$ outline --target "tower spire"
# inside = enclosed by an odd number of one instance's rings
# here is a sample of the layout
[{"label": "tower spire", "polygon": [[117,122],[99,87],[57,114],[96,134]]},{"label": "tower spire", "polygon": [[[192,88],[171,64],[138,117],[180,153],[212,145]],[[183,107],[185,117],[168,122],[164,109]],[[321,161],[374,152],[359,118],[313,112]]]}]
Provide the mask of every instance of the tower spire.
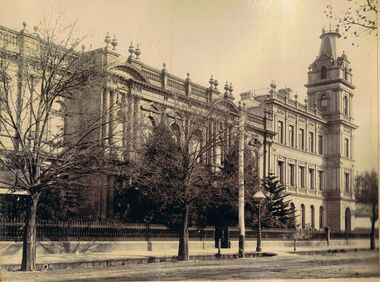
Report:
[{"label": "tower spire", "polygon": [[338,27],[332,27],[330,23],[329,29],[327,32],[324,27],[322,30],[322,35],[320,36],[321,40],[321,45],[319,53],[319,58],[320,58],[324,55],[333,59],[336,60],[337,58],[336,51],[337,53],[337,46],[336,39],[340,37],[339,31]]}]

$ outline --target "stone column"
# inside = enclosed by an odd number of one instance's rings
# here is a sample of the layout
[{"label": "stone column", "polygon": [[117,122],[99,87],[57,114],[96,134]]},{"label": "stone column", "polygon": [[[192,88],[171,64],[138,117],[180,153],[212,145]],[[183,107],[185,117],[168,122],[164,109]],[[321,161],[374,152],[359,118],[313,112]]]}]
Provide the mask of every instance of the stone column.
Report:
[{"label": "stone column", "polygon": [[109,129],[108,136],[109,142],[110,152],[111,156],[114,152],[113,148],[114,144],[114,109],[114,92],[111,90],[109,90],[109,99],[108,99],[110,107],[109,108]]},{"label": "stone column", "polygon": [[127,149],[126,148],[126,135],[127,131],[126,114],[127,109],[126,100],[126,93],[124,92],[123,92],[119,94],[121,94],[121,106],[123,114],[122,119],[122,142],[123,150]]},{"label": "stone column", "polygon": [[127,111],[126,124],[127,130],[126,134],[127,154],[127,158],[131,158],[131,152],[133,149],[133,144],[134,136],[133,127],[134,107],[134,99],[132,94],[132,90],[130,89],[128,94],[127,103]]},{"label": "stone column", "polygon": [[[212,136],[213,124],[211,118],[210,118],[208,122],[208,126],[206,136],[206,142],[208,143],[212,143]],[[207,150],[206,155],[206,161],[208,165],[212,165],[213,160],[212,159],[213,151],[212,147],[211,149]]]},{"label": "stone column", "polygon": [[133,101],[133,138],[133,149],[136,154],[139,147],[141,144],[141,134],[139,126],[140,122],[140,98],[136,96],[134,96]]},{"label": "stone column", "polygon": [[[213,145],[212,148],[211,161],[213,166],[216,165],[216,152],[217,154],[216,145],[216,127],[216,122],[214,121],[212,121],[211,134],[211,141]],[[216,169],[214,166],[214,170]]]},{"label": "stone column", "polygon": [[108,92],[105,88],[102,93],[102,110],[101,108],[102,114],[102,118],[101,139],[101,143],[104,147],[105,148],[107,147],[109,143],[108,140],[108,131],[109,123],[108,125],[109,111],[109,101]]}]

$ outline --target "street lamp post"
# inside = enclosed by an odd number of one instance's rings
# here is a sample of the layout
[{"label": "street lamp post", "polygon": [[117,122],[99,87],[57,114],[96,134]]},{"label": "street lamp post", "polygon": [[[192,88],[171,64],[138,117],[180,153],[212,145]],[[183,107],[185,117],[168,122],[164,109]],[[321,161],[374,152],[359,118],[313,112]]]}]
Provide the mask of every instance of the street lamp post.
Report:
[{"label": "street lamp post", "polygon": [[264,193],[260,190],[254,194],[253,198],[258,204],[258,217],[257,236],[257,241],[256,252],[260,252],[262,251],[261,244],[261,207],[261,203],[262,201],[265,197]]},{"label": "street lamp post", "polygon": [[263,152],[263,180],[265,183],[266,173],[266,165],[267,147],[267,115],[269,112],[266,108],[264,111],[264,116],[263,120],[264,126],[264,138],[263,147],[264,145]]}]

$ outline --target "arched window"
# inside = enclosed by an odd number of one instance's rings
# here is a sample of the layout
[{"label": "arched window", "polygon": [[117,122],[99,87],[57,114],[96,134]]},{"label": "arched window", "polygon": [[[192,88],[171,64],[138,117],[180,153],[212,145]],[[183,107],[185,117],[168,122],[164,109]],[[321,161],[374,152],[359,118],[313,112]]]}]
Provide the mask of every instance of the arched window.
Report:
[{"label": "arched window", "polygon": [[295,228],[296,226],[295,222],[296,218],[296,214],[295,214],[296,212],[295,205],[292,201],[290,204],[290,208],[291,214],[290,213],[291,220],[291,224],[290,228]]},{"label": "arched window", "polygon": [[150,121],[150,125],[152,128],[156,126],[156,122],[154,118],[151,116],[149,116],[148,119]]},{"label": "arched window", "polygon": [[201,153],[202,147],[202,134],[200,130],[197,130],[193,135],[191,138],[190,143],[190,151],[192,156],[191,157],[192,160],[195,160],[195,162],[199,162],[201,161],[201,157],[202,151]]},{"label": "arched window", "polygon": [[346,96],[345,95],[343,99],[344,113],[346,115],[348,115],[348,97]]},{"label": "arched window", "polygon": [[319,225],[320,229],[324,228],[324,210],[323,206],[320,206],[319,213]]},{"label": "arched window", "polygon": [[305,208],[304,204],[301,204],[301,228],[304,229],[305,229],[305,224],[306,226],[305,221]]},{"label": "arched window", "polygon": [[322,94],[320,98],[320,109],[322,112],[327,110],[328,108],[328,96],[326,94]]},{"label": "arched window", "polygon": [[171,129],[173,133],[174,137],[179,144],[181,140],[181,133],[179,125],[177,123],[173,123],[171,126]]},{"label": "arched window", "polygon": [[346,208],[345,213],[345,231],[351,231],[351,213],[349,208]]},{"label": "arched window", "polygon": [[147,139],[152,133],[154,127],[156,127],[156,123],[155,119],[151,116],[147,116],[145,119],[142,132],[143,136],[143,137],[146,141]]},{"label": "arched window", "polygon": [[314,230],[315,228],[315,209],[313,205],[311,205],[311,226]]},{"label": "arched window", "polygon": [[[64,136],[66,135],[66,131],[67,115],[68,110],[66,105],[62,100],[58,100],[57,102],[56,100],[56,105],[52,107],[55,108],[56,106],[57,110],[55,111],[53,111],[53,117],[54,121],[52,123],[56,125],[58,132],[62,131]],[[1,128],[1,124],[0,126]]]},{"label": "arched window", "polygon": [[324,65],[321,69],[321,79],[326,79],[327,77],[327,69]]},{"label": "arched window", "polygon": [[220,167],[222,165],[223,155],[223,131],[224,129],[222,124],[218,124],[220,125],[215,128],[217,128],[215,134],[214,140],[215,144],[214,145],[214,164],[218,167]]}]

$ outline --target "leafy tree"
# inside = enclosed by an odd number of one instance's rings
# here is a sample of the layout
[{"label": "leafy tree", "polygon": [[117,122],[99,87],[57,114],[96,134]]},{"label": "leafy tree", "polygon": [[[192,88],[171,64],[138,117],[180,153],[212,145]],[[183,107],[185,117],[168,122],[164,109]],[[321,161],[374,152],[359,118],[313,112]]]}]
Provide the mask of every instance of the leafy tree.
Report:
[{"label": "leafy tree", "polygon": [[370,247],[372,250],[375,249],[375,223],[378,218],[378,174],[373,170],[370,172],[366,171],[356,176],[355,181],[355,191],[356,201],[363,203],[371,205],[371,228],[370,243]]},{"label": "leafy tree", "polygon": [[[226,154],[220,172],[211,175],[212,182],[209,186],[214,187],[210,196],[207,200],[207,205],[203,205],[204,211],[199,214],[204,215],[205,223],[208,225],[222,226],[235,225],[237,224],[237,201],[239,193],[238,176],[238,168],[239,146],[238,142],[234,142],[233,144]],[[259,183],[257,163],[257,147],[253,151],[251,147],[245,146],[244,157],[244,176],[246,200],[247,204],[250,204],[249,198],[259,187]]]},{"label": "leafy tree", "polygon": [[[47,188],[41,192],[38,205],[37,204],[36,219],[45,220],[65,220],[78,218],[78,215],[75,211],[78,207],[82,205],[86,200],[83,194],[77,189],[68,188],[67,190],[58,191],[54,189]],[[28,205],[31,198],[18,195],[6,194],[8,195],[1,195],[0,202],[1,202],[0,211],[1,216],[11,219],[25,219]]]},{"label": "leafy tree", "polygon": [[90,138],[100,126],[99,112],[94,114],[81,124],[81,128],[61,126],[74,115],[65,108],[66,103],[74,103],[75,97],[81,93],[100,88],[104,78],[104,69],[91,52],[78,52],[83,39],[75,37],[74,32],[76,28],[75,24],[61,26],[58,21],[52,27],[44,20],[35,30],[33,36],[25,30],[21,31],[18,42],[22,46],[20,53],[15,54],[13,47],[6,44],[0,47],[0,125],[2,132],[0,147],[1,154],[0,163],[3,173],[0,183],[12,191],[27,194],[25,204],[25,223],[23,237],[23,249],[21,270],[26,271],[35,270],[36,256],[36,217],[39,203],[46,191],[65,191],[70,187],[82,190],[86,185],[81,177],[95,171],[101,151],[99,142],[92,142]]},{"label": "leafy tree", "polygon": [[124,176],[131,181],[125,188],[120,190],[116,196],[116,206],[115,211],[117,216],[124,222],[131,222],[163,224],[176,226],[178,222],[178,212],[175,208],[175,204],[169,195],[169,191],[175,189],[175,177],[180,176],[174,172],[178,167],[175,158],[180,157],[178,144],[174,139],[172,133],[164,123],[161,123],[152,129],[151,135],[147,137],[147,141],[144,145],[143,152],[138,163],[133,164],[138,167],[135,171],[127,170]]}]

